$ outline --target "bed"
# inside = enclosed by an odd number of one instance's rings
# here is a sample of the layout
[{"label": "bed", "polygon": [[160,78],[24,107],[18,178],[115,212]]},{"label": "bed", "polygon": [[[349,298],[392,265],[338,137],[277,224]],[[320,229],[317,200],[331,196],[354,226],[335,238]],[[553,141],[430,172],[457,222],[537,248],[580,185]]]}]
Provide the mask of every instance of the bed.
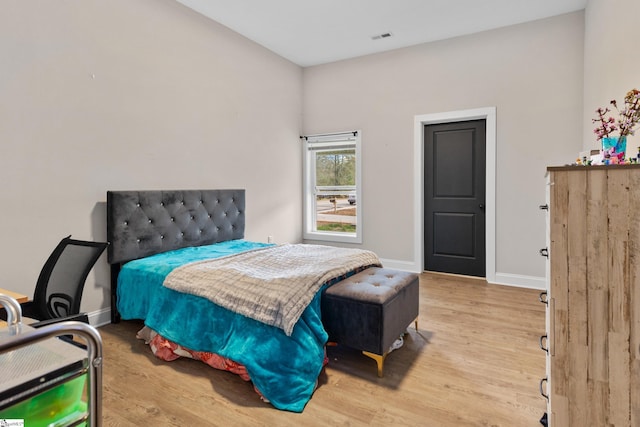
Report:
[{"label": "bed", "polygon": [[[108,261],[111,266],[112,323],[124,319],[143,319],[146,326],[139,333],[158,357],[168,361],[183,356],[199,359],[213,367],[230,371],[251,382],[260,397],[278,409],[301,413],[315,390],[318,376],[326,363],[325,347],[327,336],[322,323],[320,306],[321,294],[328,286],[368,267],[380,265],[376,255],[368,251],[305,245],[274,245],[244,240],[245,210],[245,190],[173,190],[169,191],[108,191],[107,196],[107,213]],[[304,281],[299,271],[314,279],[314,285],[299,291]],[[275,287],[284,286],[289,294],[276,297]],[[318,256],[327,256],[328,262],[317,263]],[[296,276],[281,279],[289,274],[290,264]],[[235,276],[240,269],[243,276]]]}]

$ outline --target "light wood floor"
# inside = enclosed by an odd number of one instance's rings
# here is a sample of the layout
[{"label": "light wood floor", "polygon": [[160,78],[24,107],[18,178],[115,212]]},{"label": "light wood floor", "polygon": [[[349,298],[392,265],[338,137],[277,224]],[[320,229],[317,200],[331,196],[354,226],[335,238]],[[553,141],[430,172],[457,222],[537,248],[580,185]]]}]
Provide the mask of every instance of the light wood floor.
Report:
[{"label": "light wood floor", "polygon": [[250,385],[231,373],[215,370],[197,361],[182,359],[172,362],[158,361],[143,342],[135,339],[135,333],[142,325],[138,322],[125,321],[99,328],[104,341],[103,418],[105,426],[434,426],[494,426],[515,427],[540,426],[539,420],[545,410],[545,402],[537,388],[545,369],[544,352],[538,347],[539,338],[544,332],[544,307],[537,299],[539,291],[488,284],[480,280],[424,273],[420,278],[420,318],[418,331],[411,327],[402,348],[390,354],[386,361],[384,378],[377,378],[375,362],[355,351],[341,347],[328,348],[330,362],[320,379],[320,385],[302,414],[280,411],[260,401]]}]

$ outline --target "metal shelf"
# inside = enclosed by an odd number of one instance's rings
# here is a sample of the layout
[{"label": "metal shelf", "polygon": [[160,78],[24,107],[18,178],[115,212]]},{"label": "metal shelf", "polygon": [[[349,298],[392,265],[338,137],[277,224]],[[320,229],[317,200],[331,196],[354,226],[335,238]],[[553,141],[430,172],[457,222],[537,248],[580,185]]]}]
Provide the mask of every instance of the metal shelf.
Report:
[{"label": "metal shelf", "polygon": [[[101,426],[102,374],[102,340],[97,330],[88,324],[74,321],[66,321],[37,328],[22,324],[21,307],[13,298],[0,294],[0,304],[6,308],[8,315],[7,327],[0,327],[0,364],[3,368],[0,372],[0,419],[7,413],[25,419],[25,425],[36,425],[38,414],[32,407],[41,408],[44,402],[49,402],[53,407],[48,416],[53,412],[60,413],[59,426],[89,425],[94,426]],[[85,341],[82,347],[58,337],[67,335],[78,335]]]}]

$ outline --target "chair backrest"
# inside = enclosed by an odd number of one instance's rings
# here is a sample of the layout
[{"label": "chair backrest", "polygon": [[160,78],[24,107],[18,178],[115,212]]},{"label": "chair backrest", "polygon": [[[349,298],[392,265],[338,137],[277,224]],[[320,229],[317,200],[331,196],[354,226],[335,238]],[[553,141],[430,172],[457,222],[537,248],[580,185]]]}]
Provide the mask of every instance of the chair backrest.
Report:
[{"label": "chair backrest", "polygon": [[43,267],[38,278],[34,295],[33,307],[41,320],[64,317],[79,313],[82,294],[87,276],[102,253],[109,243],[77,240],[72,239],[68,236],[61,241],[49,257]]}]

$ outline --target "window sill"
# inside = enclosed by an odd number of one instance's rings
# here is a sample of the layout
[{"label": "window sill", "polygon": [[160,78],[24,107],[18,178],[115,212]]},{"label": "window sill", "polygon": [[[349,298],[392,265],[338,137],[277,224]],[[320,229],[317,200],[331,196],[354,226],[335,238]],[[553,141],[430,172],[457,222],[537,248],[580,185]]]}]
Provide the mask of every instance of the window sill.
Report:
[{"label": "window sill", "polygon": [[356,243],[361,244],[362,240],[361,236],[356,233],[343,233],[321,232],[306,232],[302,235],[305,240],[322,241],[330,242],[347,243]]}]

